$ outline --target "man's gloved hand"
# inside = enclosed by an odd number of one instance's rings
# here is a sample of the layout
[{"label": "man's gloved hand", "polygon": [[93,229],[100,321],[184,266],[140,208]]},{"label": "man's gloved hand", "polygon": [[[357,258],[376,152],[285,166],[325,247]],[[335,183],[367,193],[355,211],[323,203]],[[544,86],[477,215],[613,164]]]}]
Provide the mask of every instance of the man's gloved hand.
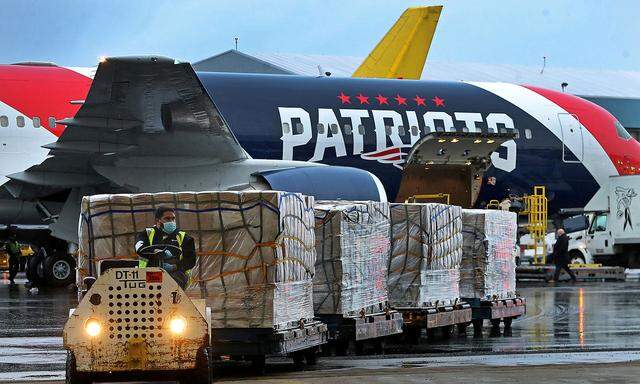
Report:
[{"label": "man's gloved hand", "polygon": [[170,272],[172,272],[176,270],[177,266],[172,264],[166,263],[162,263],[162,267],[165,271]]}]

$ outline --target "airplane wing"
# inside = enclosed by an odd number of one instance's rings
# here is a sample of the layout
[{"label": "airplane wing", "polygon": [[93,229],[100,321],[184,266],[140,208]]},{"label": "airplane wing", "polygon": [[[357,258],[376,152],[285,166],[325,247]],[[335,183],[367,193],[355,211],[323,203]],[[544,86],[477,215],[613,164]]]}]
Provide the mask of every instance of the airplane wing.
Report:
[{"label": "airplane wing", "polygon": [[420,79],[440,15],[442,10],[442,6],[429,6],[408,8],[401,16],[353,74],[352,77],[373,78],[387,78]]}]

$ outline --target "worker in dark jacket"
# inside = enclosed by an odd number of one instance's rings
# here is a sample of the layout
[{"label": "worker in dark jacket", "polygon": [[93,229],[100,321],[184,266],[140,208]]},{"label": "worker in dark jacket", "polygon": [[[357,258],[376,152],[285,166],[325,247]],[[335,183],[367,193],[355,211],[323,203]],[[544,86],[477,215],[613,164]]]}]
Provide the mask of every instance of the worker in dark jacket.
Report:
[{"label": "worker in dark jacket", "polygon": [[569,242],[569,238],[565,233],[564,229],[561,228],[557,230],[556,242],[553,247],[553,251],[552,255],[555,265],[555,272],[554,281],[559,281],[559,277],[562,269],[564,269],[570,276],[573,282],[577,281],[575,273],[569,268],[570,261],[568,251]]},{"label": "worker in dark jacket", "polygon": [[[154,227],[148,228],[138,234],[135,245],[135,249],[139,256],[139,268],[152,267],[160,267],[167,271],[183,289],[187,286],[190,275],[190,271],[194,266],[196,261],[195,246],[194,239],[185,232],[178,229],[176,225],[176,216],[173,208],[165,206],[161,206],[156,209],[155,215],[156,223]],[[177,252],[170,249],[162,250],[158,249],[152,254],[138,252],[149,245],[161,245],[163,244],[172,245],[181,249],[183,252],[179,255],[172,254]]]},{"label": "worker in dark jacket", "polygon": [[9,275],[10,285],[16,285],[14,280],[18,272],[21,254],[20,246],[16,239],[15,234],[11,234],[8,240],[5,245],[5,250],[8,255]]}]

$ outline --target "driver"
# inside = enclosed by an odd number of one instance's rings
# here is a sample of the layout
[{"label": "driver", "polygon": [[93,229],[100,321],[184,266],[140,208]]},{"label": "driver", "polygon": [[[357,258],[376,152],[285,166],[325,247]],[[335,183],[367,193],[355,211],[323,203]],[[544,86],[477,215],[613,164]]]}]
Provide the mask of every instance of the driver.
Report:
[{"label": "driver", "polygon": [[[190,270],[194,267],[196,261],[195,246],[194,239],[183,231],[178,230],[176,226],[176,216],[173,208],[166,206],[161,206],[156,209],[155,214],[156,223],[154,227],[148,228],[138,234],[135,245],[135,249],[139,256],[139,268],[152,267],[160,267],[167,271],[184,290],[188,282]],[[181,255],[174,255],[170,249],[162,250],[161,247],[155,250],[150,253],[144,252],[144,248],[153,245],[163,245],[163,244],[176,246],[182,250]]]}]

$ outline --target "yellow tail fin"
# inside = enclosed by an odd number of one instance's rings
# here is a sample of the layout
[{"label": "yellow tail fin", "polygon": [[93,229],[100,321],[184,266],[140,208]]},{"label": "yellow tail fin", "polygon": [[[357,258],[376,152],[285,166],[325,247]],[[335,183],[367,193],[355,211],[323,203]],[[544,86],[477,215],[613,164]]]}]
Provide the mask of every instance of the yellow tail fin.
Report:
[{"label": "yellow tail fin", "polygon": [[371,52],[351,77],[378,78],[389,78],[420,79],[427,56],[443,6],[429,6],[408,8]]}]

